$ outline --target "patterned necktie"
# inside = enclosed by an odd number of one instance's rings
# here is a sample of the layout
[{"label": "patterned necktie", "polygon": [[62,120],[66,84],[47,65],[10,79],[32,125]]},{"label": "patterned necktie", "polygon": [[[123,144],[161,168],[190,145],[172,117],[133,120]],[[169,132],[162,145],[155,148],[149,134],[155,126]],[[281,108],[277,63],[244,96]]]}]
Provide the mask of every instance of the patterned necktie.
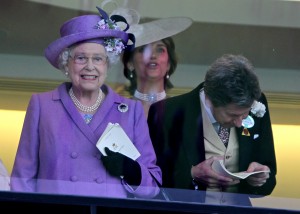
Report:
[{"label": "patterned necktie", "polygon": [[227,147],[229,139],[229,133],[230,129],[229,128],[225,128],[221,126],[220,127],[218,133],[219,136],[222,142],[224,143],[225,147]]}]

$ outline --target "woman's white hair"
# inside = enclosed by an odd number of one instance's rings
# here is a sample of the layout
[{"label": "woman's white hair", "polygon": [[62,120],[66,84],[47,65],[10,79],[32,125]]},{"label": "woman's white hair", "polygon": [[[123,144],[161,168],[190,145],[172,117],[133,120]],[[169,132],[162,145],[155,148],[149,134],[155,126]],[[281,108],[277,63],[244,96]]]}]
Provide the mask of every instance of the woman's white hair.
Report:
[{"label": "woman's white hair", "polygon": [[[72,51],[77,45],[77,44],[70,47],[64,49],[60,54],[58,60],[58,66],[61,71],[65,74],[67,71],[66,72],[66,67],[68,63],[69,59],[71,56]],[[117,55],[113,53],[109,52],[108,52],[105,50],[108,57],[108,67],[112,64],[116,64],[118,63],[120,59],[120,55]]]}]

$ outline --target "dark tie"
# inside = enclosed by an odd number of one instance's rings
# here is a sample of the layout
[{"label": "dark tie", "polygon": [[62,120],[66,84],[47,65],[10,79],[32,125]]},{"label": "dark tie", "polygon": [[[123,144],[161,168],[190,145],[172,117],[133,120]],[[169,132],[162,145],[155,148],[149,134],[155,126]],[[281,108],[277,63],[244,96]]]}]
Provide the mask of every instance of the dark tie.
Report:
[{"label": "dark tie", "polygon": [[220,127],[218,133],[219,136],[222,142],[224,143],[225,147],[227,147],[229,139],[229,128],[225,128],[221,126]]}]

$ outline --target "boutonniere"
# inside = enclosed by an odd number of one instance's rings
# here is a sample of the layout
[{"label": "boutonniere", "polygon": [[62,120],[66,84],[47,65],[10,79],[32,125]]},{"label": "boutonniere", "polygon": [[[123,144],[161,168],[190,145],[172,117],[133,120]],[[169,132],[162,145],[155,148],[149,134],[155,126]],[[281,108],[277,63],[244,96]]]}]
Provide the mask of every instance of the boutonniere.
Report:
[{"label": "boutonniere", "polygon": [[266,108],[264,104],[260,102],[256,101],[255,100],[251,107],[251,112],[254,116],[259,117],[263,117],[266,111]]}]

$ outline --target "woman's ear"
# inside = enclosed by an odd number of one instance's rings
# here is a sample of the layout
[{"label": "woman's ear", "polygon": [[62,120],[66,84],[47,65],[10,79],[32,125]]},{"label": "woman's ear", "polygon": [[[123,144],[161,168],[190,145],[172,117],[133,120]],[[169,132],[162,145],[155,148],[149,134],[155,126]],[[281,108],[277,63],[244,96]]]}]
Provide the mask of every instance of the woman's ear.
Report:
[{"label": "woman's ear", "polygon": [[170,61],[168,62],[167,73],[170,71],[171,66]]},{"label": "woman's ear", "polygon": [[128,62],[127,64],[127,68],[131,71],[135,70],[134,69],[133,63],[132,62]]},{"label": "woman's ear", "polygon": [[65,74],[68,78],[69,74],[69,70],[67,66],[65,64],[64,67]]}]

